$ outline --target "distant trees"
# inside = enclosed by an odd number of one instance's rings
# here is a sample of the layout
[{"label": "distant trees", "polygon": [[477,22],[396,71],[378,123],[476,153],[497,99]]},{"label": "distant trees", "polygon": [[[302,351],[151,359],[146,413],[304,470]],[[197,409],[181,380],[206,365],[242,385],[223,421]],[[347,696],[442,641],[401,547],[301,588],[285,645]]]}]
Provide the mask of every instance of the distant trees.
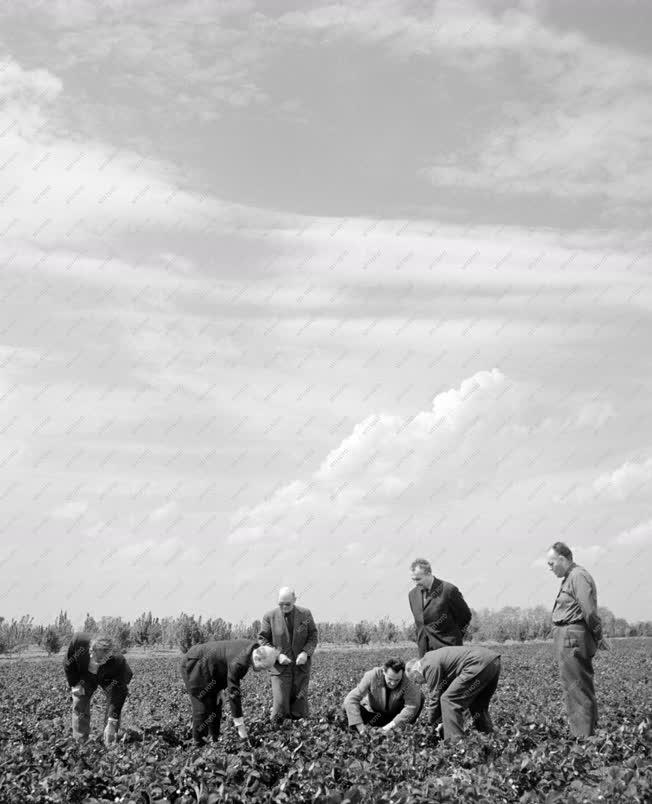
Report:
[{"label": "distant trees", "polygon": [[[184,653],[194,644],[214,640],[237,638],[256,639],[261,627],[261,621],[231,623],[220,617],[206,619],[182,612],[178,617],[156,618],[149,610],[130,622],[119,617],[103,616],[98,622],[87,612],[83,629],[92,633],[104,631],[113,639],[118,649],[124,652],[131,647],[181,649]],[[553,634],[550,612],[544,605],[532,608],[505,607],[497,611],[486,609],[472,611],[472,619],[465,636],[466,641],[478,642],[491,641],[547,639]],[[38,645],[51,654],[57,653],[68,644],[73,632],[73,626],[66,611],[61,610],[51,625],[35,625],[30,615],[8,621],[0,615],[0,654],[20,653],[30,645]],[[414,621],[396,623],[386,616],[375,622],[360,619],[357,623],[324,621],[317,623],[320,644],[350,644],[359,646],[400,642],[417,642]],[[635,636],[652,636],[652,621],[643,621],[631,624],[622,618],[616,618],[608,608],[600,607],[604,633],[608,637]]]},{"label": "distant trees", "polygon": [[49,655],[56,654],[60,652],[62,645],[62,641],[56,629],[52,626],[48,626],[44,631],[42,645],[46,650]]},{"label": "distant trees", "polygon": [[134,622],[131,627],[130,636],[131,644],[139,646],[153,646],[158,644],[162,644],[163,628],[158,618],[153,618],[151,611],[140,615]]},{"label": "distant trees", "polygon": [[87,612],[82,631],[83,630],[84,632],[93,633],[97,632],[98,628],[97,621]]},{"label": "distant trees", "polygon": [[121,617],[104,616],[100,620],[98,626],[98,630],[111,638],[117,649],[124,653],[131,645],[131,626],[129,622],[124,622]]},{"label": "distant trees", "polygon": [[356,623],[354,629],[354,639],[357,645],[365,645],[369,643],[371,639],[371,624],[366,621],[361,621]]},{"label": "distant trees", "polygon": [[69,642],[73,632],[73,626],[68,616],[66,611],[61,610],[59,614],[56,618],[53,626],[62,642]]},{"label": "distant trees", "polygon": [[19,653],[26,649],[32,641],[33,619],[30,615],[24,615],[19,620],[13,619],[9,622],[4,617],[0,617],[0,653]]},{"label": "distant trees", "polygon": [[467,639],[478,642],[485,641],[494,641],[503,642],[509,639],[519,641],[549,638],[552,632],[551,612],[543,606],[533,608],[521,609],[517,607],[505,607],[497,611],[486,609],[478,611],[472,609],[472,619],[467,631]]},{"label": "distant trees", "polygon": [[197,621],[193,615],[187,615],[182,613],[179,618],[177,629],[177,636],[178,646],[184,654],[194,645],[206,641],[204,632],[201,626],[201,617]]}]

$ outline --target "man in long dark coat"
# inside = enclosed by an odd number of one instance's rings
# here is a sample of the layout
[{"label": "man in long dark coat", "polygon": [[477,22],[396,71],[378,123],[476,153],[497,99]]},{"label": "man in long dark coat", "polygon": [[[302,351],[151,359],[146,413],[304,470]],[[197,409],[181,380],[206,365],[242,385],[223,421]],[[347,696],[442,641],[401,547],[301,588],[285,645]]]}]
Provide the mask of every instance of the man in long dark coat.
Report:
[{"label": "man in long dark coat", "polygon": [[424,656],[428,651],[448,646],[462,645],[464,632],[471,620],[471,612],[458,588],[452,584],[437,578],[433,575],[430,563],[424,559],[416,559],[411,565],[412,577],[415,587],[409,592],[409,601],[416,627],[419,656]]}]

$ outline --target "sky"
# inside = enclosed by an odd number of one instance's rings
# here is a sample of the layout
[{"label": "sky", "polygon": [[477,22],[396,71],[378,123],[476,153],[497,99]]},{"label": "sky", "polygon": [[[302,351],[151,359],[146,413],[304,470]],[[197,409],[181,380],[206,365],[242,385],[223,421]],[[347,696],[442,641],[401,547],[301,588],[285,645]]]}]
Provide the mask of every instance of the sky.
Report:
[{"label": "sky", "polygon": [[596,580],[599,603],[631,621],[652,618],[649,571],[652,548],[651,284],[652,116],[651,7],[643,2],[523,0],[339,3],[79,0],[19,1],[0,6],[0,616],[52,622],[61,608],[80,626],[84,617],[193,614],[249,622],[274,606],[278,587],[291,584],[317,620],[409,619],[410,562],[427,557],[436,575],[457,584],[472,609],[552,605],[559,585],[544,563],[551,542],[565,540]]}]

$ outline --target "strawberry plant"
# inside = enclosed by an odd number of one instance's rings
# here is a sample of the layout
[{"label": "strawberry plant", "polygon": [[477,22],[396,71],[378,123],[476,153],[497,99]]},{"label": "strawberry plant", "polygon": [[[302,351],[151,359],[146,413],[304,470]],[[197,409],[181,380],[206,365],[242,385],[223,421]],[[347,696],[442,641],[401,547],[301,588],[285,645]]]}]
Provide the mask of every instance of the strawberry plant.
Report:
[{"label": "strawberry plant", "polygon": [[[267,676],[249,673],[243,684],[243,700],[251,737],[248,746],[241,743],[227,717],[218,744],[194,749],[190,732],[190,706],[178,672],[178,659],[168,657],[129,659],[134,671],[131,693],[124,710],[120,742],[107,750],[101,740],[104,701],[101,691],[93,698],[92,739],[80,745],[70,737],[70,699],[59,659],[22,660],[0,663],[0,798],[2,802],[89,804],[186,804],[224,802],[292,802],[414,804],[421,802],[643,802],[652,800],[652,766],[649,756],[651,731],[648,682],[652,665],[649,639],[613,641],[613,650],[595,660],[600,722],[596,735],[578,743],[568,733],[552,646],[546,643],[502,647],[503,673],[491,707],[496,733],[488,737],[471,732],[461,745],[437,741],[423,721],[386,737],[373,729],[361,736],[346,729],[340,707],[344,696],[367,668],[386,659],[388,650],[321,652],[316,655],[311,686],[312,718],[273,728],[267,718],[272,699]],[[409,659],[413,650],[390,651]]]}]

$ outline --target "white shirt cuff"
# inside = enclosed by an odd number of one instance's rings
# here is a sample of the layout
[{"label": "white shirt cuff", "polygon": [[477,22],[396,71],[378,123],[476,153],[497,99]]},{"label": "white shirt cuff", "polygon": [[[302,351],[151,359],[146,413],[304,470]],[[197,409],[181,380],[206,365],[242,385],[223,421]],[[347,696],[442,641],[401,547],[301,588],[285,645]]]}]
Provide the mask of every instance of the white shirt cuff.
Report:
[{"label": "white shirt cuff", "polygon": [[238,718],[233,718],[233,722],[236,727],[243,725],[244,725],[244,717],[240,717]]}]

